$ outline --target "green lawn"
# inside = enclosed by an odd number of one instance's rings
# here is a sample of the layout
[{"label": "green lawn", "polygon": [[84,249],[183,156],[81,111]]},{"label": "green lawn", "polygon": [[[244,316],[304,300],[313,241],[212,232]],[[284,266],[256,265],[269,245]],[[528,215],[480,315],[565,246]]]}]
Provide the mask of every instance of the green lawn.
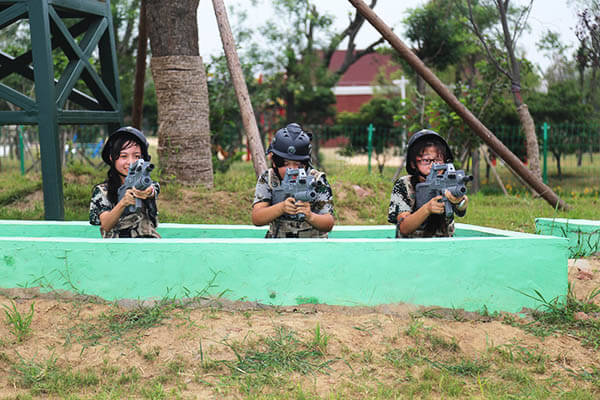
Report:
[{"label": "green lawn", "polygon": [[[500,169],[509,191],[508,197],[503,195],[495,181],[490,182],[483,179],[482,191],[470,195],[471,200],[467,215],[458,222],[526,232],[535,232],[534,221],[535,217],[560,217],[567,218],[600,219],[598,187],[590,186],[593,182],[571,178],[569,182],[584,181],[581,186],[575,187],[566,182],[553,187],[572,209],[568,211],[557,211],[542,199],[533,197],[507,175],[505,170]],[[159,200],[160,222],[240,224],[250,224],[250,207],[256,182],[251,163],[237,162],[225,173],[215,173],[213,190],[200,187],[184,187],[177,184],[163,185]],[[370,174],[365,166],[350,166],[337,163],[324,166],[333,189],[337,224],[387,224],[387,211],[395,168],[386,167],[380,175],[375,167]],[[43,197],[41,193],[41,177],[39,173],[31,172],[22,176],[17,163],[3,160],[0,176],[0,219],[43,219]],[[93,185],[104,180],[106,167],[98,168],[75,162],[64,169],[65,220],[87,220],[89,203]],[[355,189],[356,185],[368,192],[368,196],[360,197]]]}]

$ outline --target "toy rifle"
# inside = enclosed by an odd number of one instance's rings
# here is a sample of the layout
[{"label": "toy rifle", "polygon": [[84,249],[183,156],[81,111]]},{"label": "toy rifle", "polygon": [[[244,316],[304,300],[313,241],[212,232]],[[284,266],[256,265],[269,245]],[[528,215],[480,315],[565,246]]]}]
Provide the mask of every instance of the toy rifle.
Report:
[{"label": "toy rifle", "polygon": [[454,197],[461,197],[466,194],[467,190],[466,185],[469,181],[473,180],[473,176],[465,174],[463,170],[456,170],[452,163],[446,164],[433,164],[430,172],[425,181],[417,184],[415,189],[416,191],[416,204],[417,210],[433,198],[442,195],[442,200],[445,204],[445,214],[448,218],[453,215],[453,210],[452,205],[445,195],[447,189]]},{"label": "toy rifle", "polygon": [[[153,182],[150,176],[150,172],[154,169],[154,165],[141,159],[139,159],[130,165],[128,174],[123,184],[118,188],[118,200],[120,201],[123,197],[128,189],[133,188],[140,190],[146,190]],[[142,207],[142,199],[136,198],[135,201],[135,205],[128,206],[124,213],[125,214],[134,213]]]},{"label": "toy rifle", "polygon": [[[305,169],[301,168],[288,168],[284,177],[279,186],[273,188],[273,193],[272,204],[276,204],[285,200],[290,197],[303,202],[311,202],[315,200],[318,195],[314,189],[317,185],[317,184],[313,176],[306,173]],[[286,215],[287,218],[295,220],[304,221],[305,215],[301,213],[294,215]]]}]

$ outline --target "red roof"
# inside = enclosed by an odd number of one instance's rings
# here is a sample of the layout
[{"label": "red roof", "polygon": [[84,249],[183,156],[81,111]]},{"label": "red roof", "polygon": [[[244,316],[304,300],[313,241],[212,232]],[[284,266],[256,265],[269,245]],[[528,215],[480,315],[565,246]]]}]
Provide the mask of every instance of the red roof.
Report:
[{"label": "red roof", "polygon": [[[371,53],[361,57],[357,62],[353,63],[338,82],[336,86],[370,86],[373,81],[381,69],[385,68],[387,76],[399,69],[398,65],[391,63],[391,55],[382,55],[378,53]],[[346,51],[342,50],[336,50],[331,59],[329,70],[336,70],[343,62]]]},{"label": "red roof", "polygon": [[373,96],[371,95],[337,95],[336,98],[336,105],[335,105],[337,112],[347,111],[348,112],[359,112],[361,106],[369,101]]}]

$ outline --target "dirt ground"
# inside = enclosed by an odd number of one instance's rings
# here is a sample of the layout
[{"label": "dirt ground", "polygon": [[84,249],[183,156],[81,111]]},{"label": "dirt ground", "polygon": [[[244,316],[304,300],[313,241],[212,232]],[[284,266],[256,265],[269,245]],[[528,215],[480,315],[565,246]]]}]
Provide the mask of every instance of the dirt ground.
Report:
[{"label": "dirt ground", "polygon": [[[549,357],[550,366],[544,374],[550,377],[558,371],[600,368],[600,354],[592,348],[583,346],[580,340],[568,335],[551,336],[542,338],[529,334],[498,319],[476,313],[463,312],[457,318],[457,310],[434,310],[408,304],[396,304],[373,307],[349,307],[318,305],[273,308],[251,303],[210,302],[200,305],[174,309],[158,326],[132,331],[116,338],[106,334],[92,335],[93,330],[101,331],[100,318],[115,309],[114,304],[77,299],[67,294],[39,294],[33,290],[12,290],[0,291],[0,308],[11,307],[13,298],[19,311],[24,314],[34,305],[32,332],[23,342],[17,343],[3,317],[0,326],[0,398],[11,398],[26,392],[15,371],[15,365],[25,359],[41,363],[54,358],[57,365],[82,371],[87,369],[106,370],[108,364],[124,372],[136,367],[143,380],[165,374],[165,367],[178,361],[182,366],[179,376],[185,385],[183,393],[196,398],[220,398],[213,386],[226,371],[207,367],[211,360],[235,360],[231,344],[248,345],[273,334],[281,326],[296,333],[301,340],[312,340],[317,326],[329,338],[326,350],[327,356],[333,360],[328,374],[317,374],[309,378],[317,393],[327,394],[332,388],[355,384],[351,377],[362,364],[358,359],[370,355],[381,355],[395,348],[414,346],[414,342],[405,332],[415,326],[417,314],[422,328],[457,344],[462,357],[475,360],[491,348],[517,345],[530,349],[541,349]],[[569,262],[569,280],[578,298],[584,299],[600,286],[600,256]],[[379,380],[393,379],[383,363],[371,363],[367,373]],[[121,303],[119,309],[131,309],[135,302]]]}]

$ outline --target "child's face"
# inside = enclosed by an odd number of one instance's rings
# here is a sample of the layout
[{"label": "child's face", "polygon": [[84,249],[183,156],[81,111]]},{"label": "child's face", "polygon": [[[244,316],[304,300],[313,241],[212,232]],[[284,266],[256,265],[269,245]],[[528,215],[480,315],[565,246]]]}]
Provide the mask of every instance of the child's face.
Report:
[{"label": "child's face", "polygon": [[130,165],[136,161],[142,158],[142,154],[140,146],[134,142],[126,142],[121,150],[117,159],[114,163],[115,164],[115,168],[120,175],[124,176],[128,175]]},{"label": "child's face", "polygon": [[438,150],[435,146],[430,146],[423,149],[422,153],[416,157],[416,166],[422,175],[428,176],[430,172],[433,164],[442,164],[444,161],[443,156]]},{"label": "child's face", "polygon": [[284,165],[280,167],[278,167],[278,172],[280,177],[284,178],[287,168],[292,169],[305,168],[305,164],[301,161],[289,160],[285,159],[287,160],[284,160]]}]

